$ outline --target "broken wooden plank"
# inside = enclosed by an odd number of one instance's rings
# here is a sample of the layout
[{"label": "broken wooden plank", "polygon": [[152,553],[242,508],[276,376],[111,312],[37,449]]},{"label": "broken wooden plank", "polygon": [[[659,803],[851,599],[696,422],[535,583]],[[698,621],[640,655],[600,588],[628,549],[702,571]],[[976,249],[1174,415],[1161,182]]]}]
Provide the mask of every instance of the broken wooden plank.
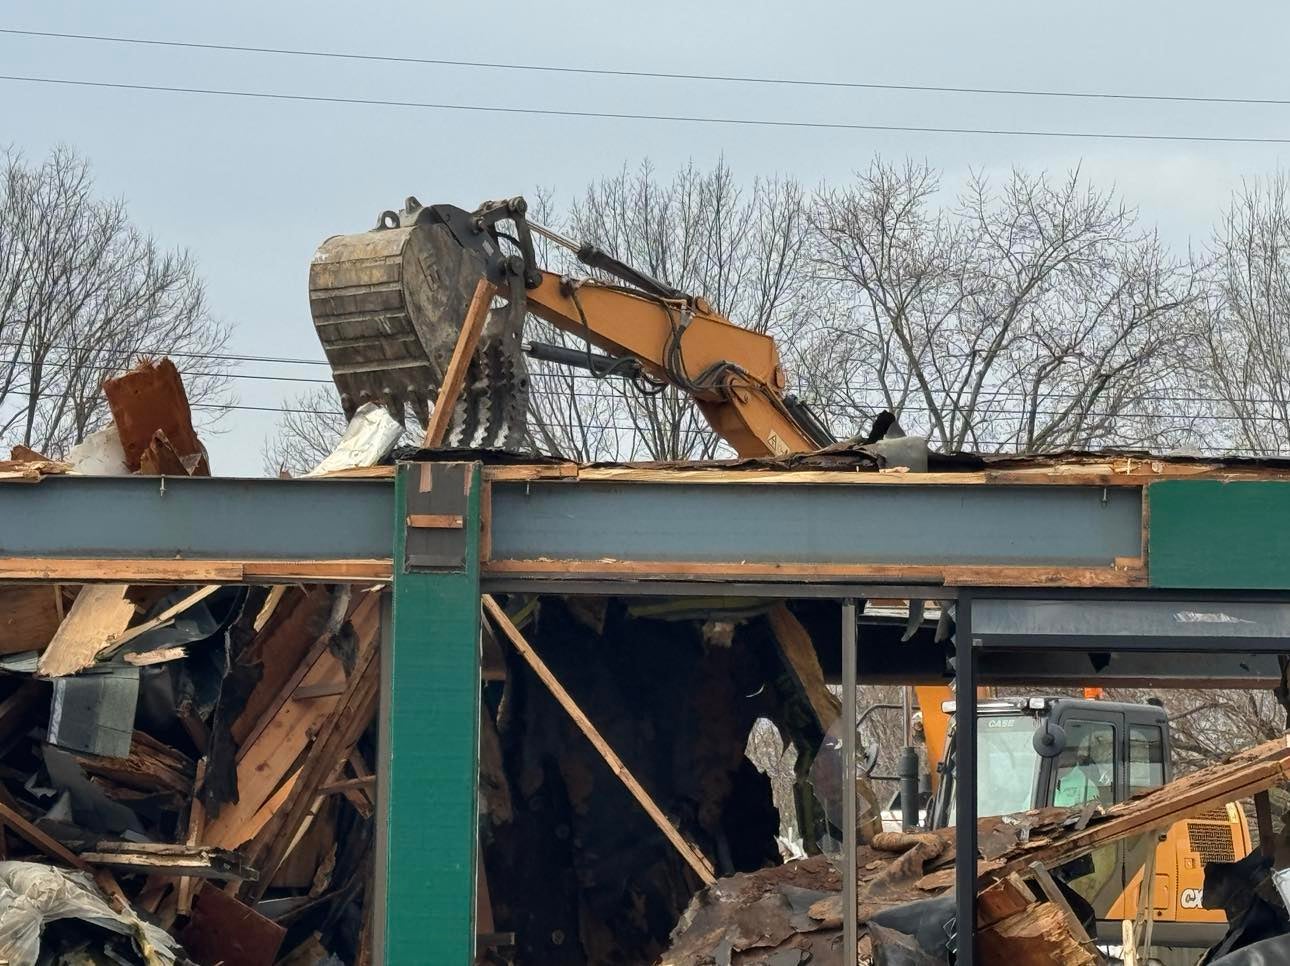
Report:
[{"label": "broken wooden plank", "polygon": [[1094,955],[1097,962],[1101,962],[1102,957],[1081,921],[1049,872],[1040,862],[1031,863],[1031,870],[1045,897],[1060,910],[1072,935],[1078,943]]},{"label": "broken wooden plank", "polygon": [[72,674],[91,666],[106,640],[124,632],[135,613],[135,607],[127,597],[128,585],[120,583],[84,586],[40,657],[37,666],[37,673],[43,677],[55,677]]},{"label": "broken wooden plank", "polygon": [[375,775],[355,778],[345,779],[328,783],[319,788],[319,795],[335,794],[353,789],[373,789],[375,785]]},{"label": "broken wooden plank", "polygon": [[335,775],[375,716],[379,697],[380,675],[379,648],[374,643],[361,652],[345,694],[338,699],[333,712],[322,724],[303,761],[297,779],[280,812],[273,817],[248,850],[250,861],[263,872],[263,879],[243,890],[251,898],[260,899],[284,859],[297,840],[301,830],[315,808],[320,788]]},{"label": "broken wooden plank", "polygon": [[333,603],[333,593],[324,586],[307,589],[292,588],[285,591],[270,615],[257,616],[257,636],[240,657],[240,661],[260,665],[260,678],[231,728],[233,739],[242,747],[254,741],[262,728],[289,698],[300,681],[327,646],[326,630]]},{"label": "broken wooden plank", "polygon": [[474,355],[497,288],[486,278],[481,277],[477,283],[428,423],[422,446],[426,448],[436,448],[442,445],[450,425],[454,408],[462,387],[469,364]]},{"label": "broken wooden plank", "polygon": [[716,880],[711,864],[693,844],[689,842],[669,820],[556,678],[491,595],[483,595],[484,611],[518,652],[600,754],[610,769],[634,796],[667,839],[705,884],[712,884]]},{"label": "broken wooden plank", "polygon": [[122,657],[127,664],[138,667],[145,667],[176,660],[181,660],[185,658],[188,652],[186,646],[175,646],[143,652],[127,653]]},{"label": "broken wooden plank", "polygon": [[45,853],[79,870],[90,872],[92,869],[89,863],[71,851],[33,824],[0,799],[0,825],[8,827],[31,844]]},{"label": "broken wooden plank", "polygon": [[145,792],[172,792],[187,797],[192,790],[197,767],[191,759],[143,731],[133,732],[129,755],[124,757],[107,757],[92,755],[74,755],[76,761],[89,775],[102,777],[130,788]]},{"label": "broken wooden plank", "polygon": [[[326,640],[320,640],[310,653],[316,652],[312,665],[304,667],[297,684],[283,694],[283,701],[241,748],[237,764],[238,802],[224,804],[217,815],[209,818],[204,841],[235,849],[247,841],[246,831],[255,815],[286,779],[310,741],[311,735],[319,731],[344,696],[317,697],[306,701],[290,700],[295,688],[332,681],[345,676],[341,660],[327,649]],[[368,653],[375,650],[379,619],[379,599],[377,594],[363,594],[351,617],[360,664]]]},{"label": "broken wooden plank", "polygon": [[153,441],[154,434],[161,431],[191,475],[210,475],[205,463],[205,452],[193,426],[190,407],[180,374],[171,360],[164,358],[158,361],[144,361],[134,369],[118,377],[105,380],[102,386],[130,469],[137,472],[141,466],[141,458]]},{"label": "broken wooden plank", "polygon": [[91,864],[105,866],[125,871],[172,876],[184,876],[206,879],[247,881],[257,879],[257,872],[238,852],[210,846],[160,843],[99,842],[93,851],[82,852],[81,859]]},{"label": "broken wooden plank", "polygon": [[153,435],[151,440],[140,456],[139,473],[143,475],[174,476],[190,476],[190,472],[182,457],[163,431],[159,429]]},{"label": "broken wooden plank", "polygon": [[1059,908],[1051,902],[1034,903],[1026,909],[979,931],[976,938],[978,954],[982,963],[1011,964],[1015,966],[1097,966],[1101,956],[1079,944],[1069,931],[1065,917]]},{"label": "broken wooden plank", "polygon": [[190,608],[211,596],[220,589],[218,585],[207,585],[187,595],[180,600],[169,606],[155,616],[115,634],[110,635],[96,654],[97,660],[109,656],[121,647],[146,633],[170,622]]}]

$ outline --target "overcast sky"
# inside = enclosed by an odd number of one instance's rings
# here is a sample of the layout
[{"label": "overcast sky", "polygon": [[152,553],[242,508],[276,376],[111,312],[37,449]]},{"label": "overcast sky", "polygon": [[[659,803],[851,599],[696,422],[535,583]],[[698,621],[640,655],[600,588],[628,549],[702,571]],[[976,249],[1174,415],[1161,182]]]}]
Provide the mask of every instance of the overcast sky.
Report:
[{"label": "overcast sky", "polygon": [[[877,154],[926,158],[953,182],[972,168],[1063,170],[1079,163],[1096,183],[1116,186],[1176,246],[1202,242],[1234,184],[1285,165],[1290,146],[875,132],[490,114],[64,87],[0,80],[0,139],[36,160],[61,141],[91,159],[102,192],[127,198],[135,221],[165,244],[187,247],[199,261],[215,311],[235,326],[234,352],[321,359],[307,310],[306,271],[315,246],[328,235],[366,229],[407,195],[469,208],[483,200],[550,187],[562,203],[595,177],[650,157],[665,175],[690,160],[706,167],[723,155],[740,178],[783,173],[809,184],[845,179]],[[224,0],[216,4],[9,0],[0,6],[0,27],[174,40],[464,60],[910,84],[1290,99],[1284,56],[1290,4],[1172,2],[823,4],[768,2],[535,3],[345,3]],[[0,35],[0,74],[142,84],[518,107],[944,127],[1290,138],[1290,105],[1242,106],[790,87],[356,62]],[[217,474],[260,474],[260,444],[275,422],[271,412],[231,412],[207,443]],[[307,385],[240,379],[236,388],[242,405],[270,407]],[[325,368],[247,364],[238,373],[318,378]]]}]

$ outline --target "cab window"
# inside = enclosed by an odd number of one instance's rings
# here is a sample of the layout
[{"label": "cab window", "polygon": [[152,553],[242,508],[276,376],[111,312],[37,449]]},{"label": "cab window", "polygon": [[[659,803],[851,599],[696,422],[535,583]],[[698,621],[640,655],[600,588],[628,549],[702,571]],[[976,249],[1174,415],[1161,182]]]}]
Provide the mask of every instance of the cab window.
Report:
[{"label": "cab window", "polygon": [[1053,804],[1059,807],[1070,807],[1096,801],[1108,806],[1115,802],[1115,727],[1107,722],[1071,720],[1066,725],[1066,746],[1056,760],[1056,781]]},{"label": "cab window", "polygon": [[1129,725],[1128,793],[1131,796],[1164,784],[1164,743],[1162,728],[1156,725]]}]

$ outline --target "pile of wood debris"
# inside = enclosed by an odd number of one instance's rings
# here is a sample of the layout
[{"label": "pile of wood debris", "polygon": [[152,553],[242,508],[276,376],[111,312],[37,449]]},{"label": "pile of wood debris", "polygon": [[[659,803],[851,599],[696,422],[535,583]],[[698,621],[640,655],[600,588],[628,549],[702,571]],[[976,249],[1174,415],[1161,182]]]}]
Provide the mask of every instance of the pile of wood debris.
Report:
[{"label": "pile of wood debris", "polygon": [[[1254,795],[1290,778],[1290,741],[1278,738],[1112,807],[1051,808],[979,821],[977,950],[982,962],[1030,966],[1094,966],[1108,961],[1090,939],[1091,909],[1050,872],[1119,840],[1147,842],[1146,835],[1225,803]],[[719,966],[795,966],[843,962],[841,875],[829,858],[816,856],[773,868],[722,879],[697,894],[678,925],[662,964],[706,963]],[[954,830],[917,834],[882,833],[857,851],[859,962],[906,966],[947,964],[958,940],[953,920]],[[1272,868],[1290,868],[1290,838],[1285,834],[1246,859],[1214,870],[1213,881],[1232,885],[1213,889],[1207,868],[1207,899],[1227,909],[1232,930],[1205,963],[1240,966],[1286,961],[1236,958],[1258,941],[1290,945],[1290,920],[1283,900],[1269,883]]]},{"label": "pile of wood debris", "polygon": [[[327,587],[167,586],[100,583],[81,586],[0,584],[0,737],[3,741],[0,801],[0,961],[23,963],[363,963],[371,961],[374,724],[378,689],[378,593]],[[168,360],[146,364],[104,385],[113,421],[58,462],[20,447],[0,467],[0,482],[19,484],[53,473],[209,475],[208,459],[193,427],[179,374]]]}]

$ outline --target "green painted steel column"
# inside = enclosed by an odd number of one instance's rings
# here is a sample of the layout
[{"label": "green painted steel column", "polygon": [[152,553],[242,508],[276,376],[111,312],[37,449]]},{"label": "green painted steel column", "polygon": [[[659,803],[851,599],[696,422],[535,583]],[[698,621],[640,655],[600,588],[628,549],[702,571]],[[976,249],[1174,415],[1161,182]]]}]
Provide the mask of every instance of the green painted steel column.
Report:
[{"label": "green painted steel column", "polygon": [[395,495],[395,535],[392,603],[386,614],[383,657],[380,806],[378,829],[376,948],[385,966],[469,964],[474,955],[477,819],[480,597],[479,579],[480,473],[479,464],[434,464],[436,491],[446,490],[438,470],[455,470],[455,499],[463,508],[464,529],[430,534],[438,539],[463,541],[461,560],[424,569],[408,544],[407,514],[414,500],[429,497],[430,471],[414,463],[399,466]]},{"label": "green painted steel column", "polygon": [[1260,590],[1290,590],[1290,480],[1228,481],[1182,479],[1154,482],[1149,485],[1149,540],[1148,563],[1151,586],[1165,588]]}]

